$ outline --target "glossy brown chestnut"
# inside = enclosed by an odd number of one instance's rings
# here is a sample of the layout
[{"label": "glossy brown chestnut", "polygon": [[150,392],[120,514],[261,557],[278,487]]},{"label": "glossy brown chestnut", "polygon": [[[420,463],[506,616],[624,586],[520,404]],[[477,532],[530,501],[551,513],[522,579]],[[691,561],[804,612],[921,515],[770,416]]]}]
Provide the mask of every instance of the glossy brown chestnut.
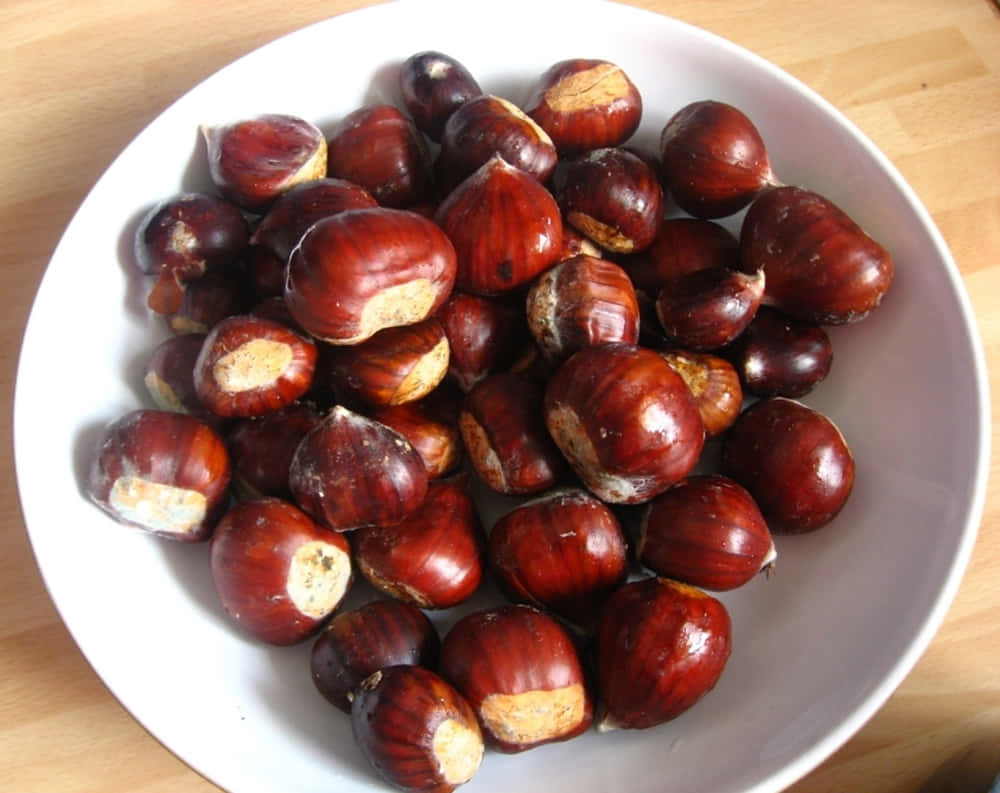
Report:
[{"label": "glossy brown chestnut", "polygon": [[603,60],[578,58],[558,62],[545,71],[534,84],[524,104],[524,109],[550,136],[562,156],[573,156],[594,149],[621,145],[637,130],[642,114],[642,100],[638,89],[619,66]]},{"label": "glossy brown chestnut", "polygon": [[356,344],[385,328],[416,323],[433,314],[448,297],[454,284],[456,271],[455,250],[450,240],[433,221],[409,211],[378,207],[352,210],[319,220],[307,231],[289,259],[285,298],[293,317],[310,334],[331,344]]},{"label": "glossy brown chestnut", "polygon": [[327,139],[327,171],[329,176],[346,180],[365,188],[381,206],[407,208],[429,200],[432,196],[431,160],[425,141],[413,122],[393,105],[375,104],[359,108],[338,121],[331,129]]},{"label": "glossy brown chestnut", "polygon": [[782,396],[796,398],[807,394],[828,375],[833,361],[832,344],[825,330],[818,325],[793,319],[772,308],[762,306],[744,332],[725,352],[728,359],[733,362],[744,389],[749,393],[758,396]]},{"label": "glossy brown chestnut", "polygon": [[557,369],[548,381],[544,401],[545,422],[556,443],[586,487],[603,500],[612,503],[638,503],[650,499],[687,475],[698,461],[706,436],[698,409],[685,382],[657,352],[629,344],[615,343],[582,348]]},{"label": "glossy brown chestnut", "polygon": [[501,517],[491,529],[487,551],[489,565],[505,593],[514,601],[527,603],[551,612],[584,630],[592,629],[601,605],[624,580],[628,572],[627,544],[622,528],[611,509],[591,494],[581,489],[573,488],[551,492],[520,505]]},{"label": "glossy brown chestnut", "polygon": [[212,427],[192,416],[168,411],[142,409],[128,413],[107,425],[91,461],[86,487],[89,498],[118,522],[167,538],[188,542],[206,541],[226,507],[231,474],[230,460],[223,439]]},{"label": "glossy brown chestnut", "polygon": [[730,427],[739,416],[743,402],[743,391],[738,373],[733,365],[726,359],[710,353],[671,349],[660,353],[671,367],[682,377],[691,392],[700,414],[708,437],[717,437]]},{"label": "glossy brown chestnut", "polygon": [[799,187],[779,187],[764,193],[752,204],[743,221],[740,238],[742,266],[747,272],[763,268],[767,277],[764,302],[795,318],[819,324],[844,324],[862,319],[879,306],[893,281],[894,265],[890,253],[870,236],[840,208],[824,196]]},{"label": "glossy brown chestnut", "polygon": [[755,501],[746,489],[728,477],[718,474],[705,474],[687,477],[651,501],[641,521],[636,553],[638,561],[656,574],[709,590],[721,591],[734,589],[746,583],[773,564],[776,552],[769,529]]},{"label": "glossy brown chestnut", "polygon": [[330,352],[330,372],[334,386],[338,392],[372,405],[398,405],[419,399],[430,393],[447,375],[450,353],[449,343],[441,324],[434,316],[417,323],[384,329],[359,344],[332,348]]},{"label": "glossy brown chestnut", "polygon": [[247,312],[252,305],[254,298],[244,270],[236,267],[222,267],[208,272],[202,277],[186,284],[180,306],[177,311],[166,316],[168,327],[176,334],[196,333],[205,335],[224,319]]},{"label": "glossy brown chestnut", "polygon": [[461,436],[458,426],[459,396],[448,393],[451,389],[440,387],[423,399],[398,405],[374,407],[369,414],[372,418],[397,431],[408,440],[421,457],[430,478],[439,478],[454,472],[462,462],[464,453]]},{"label": "glossy brown chestnut", "polygon": [[465,393],[491,373],[509,367],[530,337],[521,306],[515,302],[483,297],[455,290],[436,315],[444,329],[449,341],[450,353],[448,377]]},{"label": "glossy brown chestnut", "polygon": [[565,472],[565,462],[546,430],[542,415],[543,389],[541,384],[519,373],[495,373],[482,381],[466,395],[459,417],[459,424],[468,460],[479,477],[492,489],[503,494],[534,494],[552,487]]},{"label": "glossy brown chestnut", "polygon": [[249,225],[238,207],[221,197],[205,193],[183,193],[162,201],[151,209],[141,220],[135,234],[134,251],[137,265],[144,273],[158,276],[147,298],[148,307],[157,313],[170,315],[180,309],[186,283],[200,278],[211,268],[233,264],[247,248],[250,235]]},{"label": "glossy brown chestnut", "polygon": [[746,206],[765,188],[777,184],[763,139],[754,124],[742,111],[724,102],[704,100],[689,104],[677,112],[663,128],[660,139],[660,152],[664,184],[680,208],[697,218],[720,218],[734,214]]},{"label": "glossy brown chestnut", "polygon": [[291,499],[288,481],[289,468],[295,451],[302,438],[322,421],[322,415],[315,406],[307,402],[298,402],[256,418],[241,419],[230,429],[227,438],[233,469],[233,483],[238,493],[246,499],[270,496]]},{"label": "glossy brown chestnut", "polygon": [[311,677],[318,691],[330,702],[341,710],[350,713],[355,691],[368,676],[386,667],[400,665],[417,665],[432,669],[436,666],[440,645],[438,633],[430,619],[416,606],[396,600],[375,600],[349,611],[341,611],[331,619],[317,636],[310,655]]},{"label": "glossy brown chestnut", "polygon": [[450,608],[467,600],[479,587],[483,571],[483,535],[476,507],[468,491],[467,475],[430,481],[425,499],[420,507],[400,522],[389,526],[374,526],[358,529],[352,540],[356,563],[364,578],[377,589],[395,598],[426,609]]},{"label": "glossy brown chestnut", "polygon": [[739,241],[727,228],[711,220],[680,217],[673,217],[662,220],[651,245],[643,251],[622,259],[621,263],[628,273],[636,288],[655,298],[664,285],[678,277],[700,269],[715,268],[737,269],[739,265]]},{"label": "glossy brown chestnut", "polygon": [[527,173],[494,156],[454,189],[438,208],[435,218],[453,244],[458,259],[456,285],[460,290],[486,296],[502,294],[527,283],[555,262],[562,245],[562,220],[558,205],[550,192]]},{"label": "glossy brown chestnut", "polygon": [[317,352],[313,342],[282,324],[250,315],[239,315],[222,320],[208,333],[195,364],[194,381],[199,400],[215,414],[227,417],[259,416],[292,403],[307,392],[311,386],[316,364]]},{"label": "glossy brown chestnut", "polygon": [[503,752],[516,753],[547,743],[573,738],[587,730],[593,721],[593,699],[587,685],[577,649],[567,631],[553,618],[528,605],[506,605],[475,611],[461,618],[444,637],[440,657],[440,671],[467,699],[477,715],[487,742]]},{"label": "glossy brown chestnut", "polygon": [[286,260],[279,259],[272,251],[259,244],[252,244],[247,248],[244,265],[249,286],[258,300],[265,300],[276,296],[281,298],[284,288]]},{"label": "glossy brown chestnut", "polygon": [[436,170],[444,195],[494,157],[500,157],[511,166],[533,177],[540,183],[545,183],[556,167],[558,157],[554,144],[545,131],[512,102],[497,96],[484,94],[467,100],[450,115],[442,131],[441,144]]},{"label": "glossy brown chestnut", "polygon": [[474,712],[462,695],[435,673],[423,667],[399,665],[385,668],[368,677],[357,689],[351,708],[352,728],[357,745],[380,777],[397,788],[415,793],[449,793],[472,778],[480,766],[484,753],[483,737]]},{"label": "glossy brown chestnut", "polygon": [[601,248],[584,235],[564,222],[563,227],[563,239],[561,252],[557,257],[557,261],[562,261],[578,255],[585,255],[599,258],[603,255]]},{"label": "glossy brown chestnut", "polygon": [[439,142],[446,122],[454,111],[465,102],[482,94],[480,86],[468,69],[453,57],[438,51],[422,51],[409,56],[401,65],[399,75],[399,86],[404,106],[418,128],[434,142]]},{"label": "glossy brown chestnut", "polygon": [[327,164],[327,144],[322,132],[312,123],[299,117],[282,114],[265,114],[228,123],[201,126],[201,131],[207,147],[209,176],[221,194],[241,207],[253,212],[264,212],[276,197],[296,184],[325,176]]},{"label": "glossy brown chestnut", "polygon": [[370,525],[388,525],[400,521],[421,506],[427,491],[428,479],[426,469],[418,454],[404,437],[387,426],[338,405],[331,409],[321,423],[304,437],[293,456],[289,472],[289,485],[296,503],[325,526],[338,531],[344,531]]},{"label": "glossy brown chestnut", "polygon": [[644,250],[653,242],[663,216],[663,191],[656,173],[644,160],[623,148],[601,148],[589,152],[566,164],[558,197],[558,202],[567,223],[607,251],[626,254]]},{"label": "glossy brown chestnut", "polygon": [[536,279],[529,290],[526,300],[526,312],[529,329],[537,345],[548,361],[560,363],[582,347],[608,342],[637,343],[639,334],[639,309],[634,289],[628,276],[620,266],[604,259],[581,255],[559,262]]},{"label": "glossy brown chestnut", "polygon": [[597,632],[597,678],[598,694],[604,710],[598,724],[598,730],[649,728],[677,717],[692,706],[717,684],[731,653],[731,619],[722,602],[694,587],[664,578],[651,577],[624,584],[606,603]]},{"label": "glossy brown chestnut", "polygon": [[300,642],[317,632],[342,601],[352,582],[353,572],[347,541],[343,536],[320,527],[307,515],[288,502],[273,497],[240,503],[230,509],[218,524],[210,545],[210,564],[213,583],[225,610],[241,627],[254,637],[270,644],[288,645]]},{"label": "glossy brown chestnut", "polygon": [[159,409],[194,415],[202,419],[213,415],[199,401],[194,385],[194,366],[206,335],[193,333],[169,337],[158,345],[148,359],[144,372],[144,384],[154,403]]},{"label": "glossy brown chestnut", "polygon": [[696,271],[680,277],[666,284],[656,297],[656,314],[667,337],[675,344],[687,349],[698,351],[715,350],[736,339],[749,324],[759,308],[765,289],[765,276],[762,270],[750,274],[727,268],[710,268]]},{"label": "glossy brown chestnut", "polygon": [[755,499],[771,530],[777,533],[799,533],[815,530],[829,523],[842,509],[852,490],[855,471],[854,458],[840,430],[829,417],[794,400],[782,397],[760,399],[744,411],[727,435],[723,456],[724,471],[748,490]]},{"label": "glossy brown chestnut", "polygon": [[370,208],[379,205],[374,197],[362,186],[343,179],[328,177],[323,177],[298,184],[284,192],[277,198],[257,225],[251,240],[256,245],[270,251],[283,267],[287,264],[291,252],[311,225],[320,219],[353,209]]}]

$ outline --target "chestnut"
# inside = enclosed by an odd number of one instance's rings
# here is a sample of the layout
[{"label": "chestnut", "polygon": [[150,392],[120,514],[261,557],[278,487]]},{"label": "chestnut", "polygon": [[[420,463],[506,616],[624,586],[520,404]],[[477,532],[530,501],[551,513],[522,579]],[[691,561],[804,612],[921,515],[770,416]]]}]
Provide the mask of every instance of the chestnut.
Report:
[{"label": "chestnut", "polygon": [[674,348],[660,353],[667,362],[682,378],[690,390],[702,420],[708,438],[721,436],[738,419],[743,403],[743,390],[738,372],[728,360],[712,353],[691,351]]},{"label": "chestnut", "polygon": [[202,125],[201,130],[207,149],[209,174],[213,183],[222,195],[242,208],[252,212],[264,212],[277,196],[297,184],[326,176],[327,144],[322,132],[312,123],[296,116],[272,113],[220,124]]},{"label": "chestnut", "polygon": [[580,255],[584,255],[601,258],[602,250],[599,246],[583,234],[564,222],[563,227],[563,239],[560,253],[557,257],[557,261],[562,261]]},{"label": "chestnut", "polygon": [[743,387],[748,393],[758,396],[782,396],[796,398],[810,393],[829,373],[833,360],[832,344],[826,331],[819,325],[794,319],[768,306],[761,306],[748,327],[725,351],[725,355],[734,365]]},{"label": "chestnut", "polygon": [[231,316],[245,313],[252,305],[253,295],[243,268],[225,267],[209,271],[202,277],[186,284],[180,306],[165,318],[169,327],[174,334],[207,334],[221,321]]},{"label": "chestnut", "polygon": [[705,589],[719,591],[734,589],[746,583],[775,562],[776,552],[768,526],[749,492],[733,480],[720,474],[703,474],[689,477],[676,484],[650,502],[641,520],[636,556],[640,563],[658,575],[674,579]]},{"label": "chestnut", "polygon": [[726,103],[712,100],[703,100],[688,104],[672,116],[662,130],[660,140],[661,167],[664,184],[682,210],[698,218],[719,218],[732,215],[745,207],[764,189],[777,184],[763,139],[753,122],[740,110]]},{"label": "chestnut", "polygon": [[550,611],[580,629],[588,630],[592,628],[601,605],[624,580],[628,572],[627,543],[621,526],[610,508],[587,491],[577,488],[568,488],[549,492],[522,504],[499,518],[490,531],[487,553],[490,568],[508,597]]},{"label": "chestnut", "polygon": [[436,318],[432,317],[411,325],[385,328],[357,345],[333,347],[330,351],[330,372],[334,387],[340,393],[373,405],[398,405],[419,399],[430,393],[447,375],[450,352],[449,343],[441,324]]},{"label": "chestnut", "polygon": [[701,351],[716,350],[737,338],[749,324],[760,306],[765,287],[765,276],[762,270],[749,274],[726,268],[707,268],[681,276],[665,285],[656,297],[656,314],[667,337],[675,344],[690,350]]},{"label": "chestnut", "polygon": [[639,334],[639,308],[632,283],[623,269],[613,262],[584,255],[580,255],[560,262],[535,279],[525,301],[529,329],[539,349],[549,362],[559,363],[582,347],[608,342],[637,343]]},{"label": "chestnut", "polygon": [[553,439],[585,486],[602,500],[614,503],[636,503],[648,500],[688,474],[699,459],[706,435],[698,409],[685,382],[657,352],[625,343],[610,343],[583,348],[561,365],[548,380],[544,400],[544,419]]},{"label": "chestnut", "polygon": [[596,635],[597,689],[603,712],[596,727],[600,730],[649,728],[675,718],[690,708],[717,684],[732,651],[731,620],[725,606],[718,600],[698,588],[665,578],[650,577],[625,584],[614,593],[605,605]]},{"label": "chestnut", "polygon": [[399,665],[418,665],[433,669],[436,665],[441,639],[430,619],[416,606],[396,600],[374,600],[348,611],[342,611],[333,616],[316,637],[310,656],[311,677],[319,693],[340,710],[350,713],[355,691],[364,680],[379,669]]},{"label": "chestnut", "polygon": [[797,319],[820,324],[843,324],[858,321],[878,307],[891,286],[894,270],[892,255],[868,234],[836,204],[816,192],[797,187],[785,186],[767,191],[754,201],[743,220],[740,235],[742,268],[747,271],[763,270],[768,278],[763,302]]},{"label": "chestnut", "polygon": [[495,155],[456,187],[438,207],[435,219],[453,244],[458,259],[456,285],[460,290],[486,296],[502,294],[527,283],[555,262],[562,246],[562,220],[557,202],[549,191],[528,174]]},{"label": "chestnut", "polygon": [[260,244],[251,243],[246,252],[244,264],[248,284],[254,295],[259,301],[282,296],[285,276],[286,259],[281,259],[272,251]]},{"label": "chestnut", "polygon": [[427,471],[418,454],[403,436],[383,424],[337,405],[330,410],[321,423],[307,434],[296,448],[289,470],[289,486],[296,504],[328,528],[344,531],[370,525],[386,525],[398,522],[416,510],[424,500],[428,484]]},{"label": "chestnut", "polygon": [[464,451],[458,426],[459,396],[450,394],[448,388],[440,387],[423,399],[397,405],[375,406],[370,413],[371,418],[397,431],[408,440],[420,456],[427,470],[429,478],[439,478],[454,472],[462,462]]},{"label": "chestnut", "polygon": [[318,220],[304,235],[290,257],[284,295],[289,308],[297,323],[310,334],[331,344],[357,344],[385,328],[416,323],[433,314],[448,297],[454,284],[456,272],[455,250],[447,235],[431,220],[410,211],[381,207],[351,210]]},{"label": "chestnut", "polygon": [[356,691],[351,710],[351,721],[355,741],[375,771],[387,782],[398,788],[415,793],[449,793],[472,778],[480,766],[484,753],[483,737],[473,709],[459,692],[434,672],[421,666],[395,665],[380,670],[367,677]]},{"label": "chestnut", "polygon": [[91,500],[118,522],[162,537],[188,542],[206,541],[226,507],[231,476],[230,460],[223,440],[216,430],[193,416],[169,411],[140,409],[121,416],[106,427],[91,461],[85,490]]},{"label": "chestnut", "polygon": [[228,318],[217,324],[207,335],[195,364],[194,383],[200,402],[218,415],[228,417],[245,417],[262,415],[292,403],[307,392],[311,386],[316,364],[316,344],[282,324],[250,315],[240,315]]},{"label": "chestnut", "polygon": [[502,752],[518,753],[547,743],[571,739],[586,731],[593,722],[593,699],[588,687],[578,652],[569,634],[555,619],[530,606],[518,604],[492,607],[469,613],[456,622],[443,638],[439,663],[442,676],[464,695],[477,715],[486,741]]},{"label": "chestnut", "polygon": [[144,273],[158,276],[147,298],[148,307],[155,312],[168,315],[180,309],[186,283],[201,277],[212,268],[232,264],[242,255],[248,244],[250,233],[249,225],[237,206],[221,197],[206,193],[189,192],[175,195],[155,205],[141,220],[136,230],[134,241],[134,252],[137,265]]},{"label": "chestnut", "polygon": [[418,128],[434,142],[439,142],[446,122],[453,112],[466,101],[482,94],[481,88],[469,70],[454,58],[442,52],[430,50],[416,53],[405,59],[400,68],[398,82],[404,106]]},{"label": "chestnut", "polygon": [[428,200],[432,195],[431,161],[424,139],[411,120],[395,107],[387,104],[375,104],[356,109],[337,122],[327,136],[327,172],[329,176],[346,180],[365,188],[381,206],[407,208]]},{"label": "chestnut", "polygon": [[483,567],[482,529],[476,508],[468,491],[467,476],[430,481],[424,502],[413,513],[395,524],[360,528],[353,535],[352,541],[356,563],[363,577],[377,589],[393,597],[426,609],[445,609],[465,602],[477,589],[482,579]]},{"label": "chestnut", "polygon": [[564,170],[558,201],[566,223],[582,233],[605,250],[623,254],[638,252],[652,244],[662,219],[664,202],[663,191],[656,173],[644,160],[623,148],[602,148],[591,151],[568,163]]},{"label": "chestnut", "polygon": [[642,99],[638,90],[620,66],[604,60],[575,58],[561,61],[551,66],[534,82],[523,108],[549,135],[562,156],[574,156],[589,150],[620,145],[630,138],[639,126],[642,114]]},{"label": "chestnut", "polygon": [[852,452],[839,429],[829,417],[797,401],[783,397],[771,397],[758,400],[742,413],[727,435],[723,451],[723,470],[752,494],[773,533],[799,533],[815,530],[829,523],[842,509],[853,488],[855,464]]},{"label": "chestnut", "polygon": [[523,495],[541,492],[553,486],[565,472],[565,462],[546,430],[542,415],[543,391],[541,384],[518,373],[496,373],[482,381],[466,395],[459,416],[459,426],[469,462],[481,480],[498,493]]},{"label": "chestnut", "polygon": [[302,438],[322,421],[322,415],[316,407],[308,402],[297,402],[259,417],[239,419],[229,431],[227,439],[233,468],[233,485],[244,498],[270,496],[291,500],[288,477],[292,457]]},{"label": "chestnut", "polygon": [[160,409],[190,414],[202,419],[215,416],[199,402],[194,383],[194,367],[206,335],[193,333],[168,337],[154,349],[145,366],[143,382],[155,405]]},{"label": "chestnut", "polygon": [[219,522],[210,544],[210,562],[212,581],[226,612],[249,634],[269,644],[288,645],[300,642],[315,634],[340,604],[352,583],[353,572],[348,544],[343,535],[322,528],[295,506],[281,499],[266,498],[239,503],[228,511]]}]

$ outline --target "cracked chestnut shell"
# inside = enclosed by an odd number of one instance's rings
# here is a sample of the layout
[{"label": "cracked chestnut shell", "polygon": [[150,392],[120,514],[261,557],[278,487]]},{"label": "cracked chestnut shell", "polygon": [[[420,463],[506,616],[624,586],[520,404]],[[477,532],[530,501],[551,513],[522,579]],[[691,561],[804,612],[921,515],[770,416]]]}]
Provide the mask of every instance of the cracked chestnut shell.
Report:
[{"label": "cracked chestnut shell", "polygon": [[665,578],[651,577],[625,584],[614,593],[604,607],[596,638],[598,696],[604,710],[597,725],[599,730],[649,728],[675,718],[690,708],[717,684],[732,651],[731,621],[724,604],[700,589]]},{"label": "cracked chestnut shell", "polygon": [[587,685],[578,652],[569,634],[555,619],[528,605],[506,605],[475,611],[461,618],[444,636],[440,656],[440,671],[467,699],[478,717],[486,742],[503,752],[516,753],[547,743],[571,739],[588,729],[593,719],[593,699]]},{"label": "cracked chestnut shell", "polygon": [[574,354],[554,372],[548,382],[544,399],[544,418],[553,440],[587,488],[605,502],[627,504],[645,502],[688,474],[697,462],[706,439],[702,420],[686,383],[657,352],[625,343],[610,343],[585,348]]},{"label": "cracked chestnut shell", "polygon": [[446,122],[453,112],[466,101],[482,94],[480,86],[467,68],[454,58],[442,52],[430,50],[416,53],[408,57],[400,66],[399,81],[400,91],[404,105],[417,127],[435,142],[439,142]]},{"label": "cracked chestnut shell", "polygon": [[382,779],[398,788],[415,793],[449,793],[472,778],[480,766],[484,753],[483,737],[472,708],[457,690],[434,672],[419,666],[398,665],[381,669],[365,679],[356,691],[351,708],[351,722],[355,741],[368,761]]}]

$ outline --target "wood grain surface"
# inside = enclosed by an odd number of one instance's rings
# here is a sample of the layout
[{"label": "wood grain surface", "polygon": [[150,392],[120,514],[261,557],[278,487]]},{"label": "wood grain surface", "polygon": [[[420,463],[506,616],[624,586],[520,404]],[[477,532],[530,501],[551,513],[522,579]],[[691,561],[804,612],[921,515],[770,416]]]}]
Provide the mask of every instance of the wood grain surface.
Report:
[{"label": "wood grain surface", "polygon": [[[6,309],[0,314],[0,372],[5,403],[0,425],[4,447],[12,449],[11,403],[19,345],[32,298],[54,246],[79,203],[116,154],[170,102],[229,61],[278,36],[320,19],[369,4],[360,0],[305,0],[277,5],[256,0],[148,0],[130,4],[117,0],[3,0],[0,4],[0,241],[0,290]],[[841,0],[831,3],[790,0],[644,0],[632,4],[689,21],[748,48],[799,77],[848,115],[894,162],[928,208],[953,251],[973,303],[990,366],[993,413],[1000,407],[1000,10],[989,0]],[[12,457],[8,454],[0,487],[3,531],[0,535],[0,788],[11,793],[102,791],[106,793],[206,793],[219,790],[180,762],[127,714],[90,669],[57,615],[40,578],[19,512]],[[1000,481],[994,468],[979,539],[958,595],[933,643],[888,703],[841,749],[790,790],[796,793],[916,793],[942,763],[950,762],[950,779],[985,773],[1000,744]],[[66,387],[53,367],[53,388]],[[978,792],[970,780],[960,789]]]}]

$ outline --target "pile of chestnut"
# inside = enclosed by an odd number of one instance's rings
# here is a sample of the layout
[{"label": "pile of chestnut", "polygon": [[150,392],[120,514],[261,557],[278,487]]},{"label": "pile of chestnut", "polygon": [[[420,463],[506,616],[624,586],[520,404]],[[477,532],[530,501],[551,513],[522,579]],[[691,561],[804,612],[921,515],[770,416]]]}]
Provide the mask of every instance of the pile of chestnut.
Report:
[{"label": "pile of chestnut", "polygon": [[[682,714],[717,683],[731,653],[731,619],[714,592],[739,588],[774,563],[773,533],[810,532],[830,522],[851,494],[855,461],[832,420],[799,401],[828,375],[833,357],[825,325],[855,322],[877,308],[893,281],[892,257],[844,212],[818,193],[777,180],[759,131],[739,109],[710,99],[683,107],[665,124],[655,153],[629,146],[643,114],[641,94],[620,66],[601,60],[563,60],[539,76],[519,105],[483,92],[466,67],[444,53],[422,51],[399,66],[400,103],[364,106],[322,131],[308,120],[274,113],[203,128],[213,192],[174,194],[150,210],[135,233],[136,264],[153,279],[147,303],[174,331],[150,356],[144,379],[154,405],[110,423],[94,455],[87,488],[93,500],[120,522],[173,540],[207,543],[213,580],[223,608],[248,635],[275,646],[314,641],[310,671],[319,693],[350,715],[359,748],[386,782],[411,791],[449,791],[474,776],[487,746],[512,753],[600,728],[649,728]],[[508,600],[461,614],[442,637],[426,612],[463,605],[490,580]],[[479,491],[516,497],[488,527]],[[357,576],[378,596],[358,608],[341,607]],[[737,237],[718,221],[745,211]]]}]

